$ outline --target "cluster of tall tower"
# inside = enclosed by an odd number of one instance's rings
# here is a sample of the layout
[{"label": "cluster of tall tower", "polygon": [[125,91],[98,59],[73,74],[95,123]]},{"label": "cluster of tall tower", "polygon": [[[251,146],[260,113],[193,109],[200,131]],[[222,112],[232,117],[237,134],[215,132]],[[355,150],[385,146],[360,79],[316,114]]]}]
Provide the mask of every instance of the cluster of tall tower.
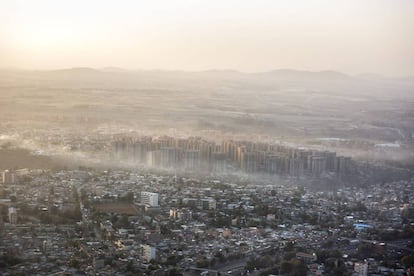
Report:
[{"label": "cluster of tall tower", "polygon": [[204,140],[199,137],[181,138],[175,138],[167,136],[157,137],[121,137],[115,140],[112,144],[116,159],[129,161],[154,167],[159,167],[167,169],[182,169],[195,172],[202,170],[221,172],[225,172],[227,163],[227,158],[220,145]]},{"label": "cluster of tall tower", "polygon": [[250,172],[255,172],[260,171],[272,174],[277,174],[295,176],[309,176],[318,177],[325,173],[330,172],[340,174],[345,174],[349,172],[351,165],[351,160],[349,157],[337,156],[335,152],[310,150],[297,148],[276,144],[260,143],[225,141],[224,143],[229,159],[238,164],[243,171]]},{"label": "cluster of tall tower", "polygon": [[6,171],[1,172],[0,177],[1,183],[4,184],[14,184],[16,181],[16,176],[14,172],[9,170],[4,170]]},{"label": "cluster of tall tower", "polygon": [[224,173],[230,168],[238,168],[247,173],[266,172],[265,173],[295,176],[309,176],[318,177],[327,172],[343,175],[349,173],[351,165],[350,157],[337,156],[335,152],[303,149],[277,144],[243,141],[226,140],[218,144],[198,137],[176,138],[167,136],[155,137],[127,137],[123,136],[117,138],[112,144],[114,153],[117,159],[168,169],[181,169],[194,172],[203,170]]}]

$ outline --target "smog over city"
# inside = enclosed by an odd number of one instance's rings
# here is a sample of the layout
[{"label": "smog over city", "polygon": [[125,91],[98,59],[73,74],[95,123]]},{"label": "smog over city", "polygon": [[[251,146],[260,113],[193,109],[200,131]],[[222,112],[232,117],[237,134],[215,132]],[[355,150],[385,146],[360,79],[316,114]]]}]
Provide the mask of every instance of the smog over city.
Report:
[{"label": "smog over city", "polygon": [[0,0],[0,275],[414,275],[414,35],[414,2],[407,0],[261,1],[184,1],[22,1]]}]

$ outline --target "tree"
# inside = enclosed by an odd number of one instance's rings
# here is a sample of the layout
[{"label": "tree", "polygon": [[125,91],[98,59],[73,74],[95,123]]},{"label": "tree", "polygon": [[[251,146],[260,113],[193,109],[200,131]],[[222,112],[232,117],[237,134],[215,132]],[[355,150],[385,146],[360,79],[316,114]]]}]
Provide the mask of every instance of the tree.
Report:
[{"label": "tree", "polygon": [[128,261],[126,268],[126,271],[129,272],[133,272],[134,269],[132,261]]},{"label": "tree", "polygon": [[130,226],[130,222],[128,220],[128,215],[124,214],[123,214],[116,224],[117,224],[118,227],[127,228],[131,227]]},{"label": "tree", "polygon": [[284,259],[287,260],[289,260],[295,257],[295,255],[296,255],[294,251],[286,251],[284,255]]},{"label": "tree", "polygon": [[205,257],[199,257],[196,262],[196,266],[199,268],[204,268],[208,267],[208,263]]},{"label": "tree", "polygon": [[80,266],[80,262],[76,259],[71,259],[69,265],[70,266],[78,269]]},{"label": "tree", "polygon": [[291,262],[293,266],[293,275],[299,275],[297,276],[306,275],[307,273],[307,268],[306,264],[302,261],[297,259],[292,259]]},{"label": "tree", "polygon": [[292,242],[288,242],[285,246],[284,250],[287,252],[288,251],[293,251],[294,249],[294,243]]},{"label": "tree", "polygon": [[225,258],[223,254],[221,254],[223,253],[219,251],[215,253],[215,258],[217,258],[220,262],[224,262],[225,260]]},{"label": "tree", "polygon": [[4,253],[4,254],[0,256],[0,267],[4,266],[8,267],[9,266],[13,266],[20,263],[21,261],[18,257],[13,254],[9,253]]},{"label": "tree", "polygon": [[401,260],[401,263],[406,267],[404,268],[409,268],[413,266],[414,266],[414,256],[412,255],[408,255],[404,256]]},{"label": "tree", "polygon": [[293,268],[293,266],[291,262],[285,261],[283,263],[282,261],[280,268],[280,272],[283,274],[288,274],[292,272]]},{"label": "tree", "polygon": [[259,258],[256,262],[256,266],[260,268],[266,268],[272,266],[272,265],[274,262],[274,261],[271,256],[267,255],[264,256]]},{"label": "tree", "polygon": [[176,266],[178,262],[183,258],[178,256],[172,255],[167,258],[167,259],[164,263],[165,265],[170,266]]},{"label": "tree", "polygon": [[252,272],[256,267],[256,263],[254,259],[251,259],[246,262],[245,270],[250,271],[248,272]]},{"label": "tree", "polygon": [[170,276],[181,276],[183,275],[179,270],[178,268],[173,268],[169,270],[167,275]]}]

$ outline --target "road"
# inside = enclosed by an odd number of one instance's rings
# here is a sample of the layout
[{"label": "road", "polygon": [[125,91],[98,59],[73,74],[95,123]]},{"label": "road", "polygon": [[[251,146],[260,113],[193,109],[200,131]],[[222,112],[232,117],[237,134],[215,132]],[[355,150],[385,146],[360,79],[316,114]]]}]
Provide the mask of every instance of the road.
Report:
[{"label": "road", "polygon": [[350,241],[353,240],[357,240],[360,242],[362,242],[374,244],[384,244],[384,246],[394,248],[400,250],[408,251],[409,252],[414,253],[414,249],[413,249],[406,247],[401,246],[389,242],[381,241],[374,240],[360,239],[342,238],[341,239]]},{"label": "road", "polygon": [[248,259],[248,257],[246,257],[237,260],[222,264],[215,266],[214,269],[225,275],[227,272],[232,271],[232,272],[235,271],[242,269],[243,271]]}]

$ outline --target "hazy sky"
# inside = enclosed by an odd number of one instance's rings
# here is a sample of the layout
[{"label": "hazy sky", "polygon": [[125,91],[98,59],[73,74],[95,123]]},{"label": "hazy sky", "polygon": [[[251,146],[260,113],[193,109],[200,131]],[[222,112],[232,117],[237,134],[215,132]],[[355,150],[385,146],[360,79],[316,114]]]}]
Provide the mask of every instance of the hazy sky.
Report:
[{"label": "hazy sky", "polygon": [[105,1],[101,0],[0,0],[0,67],[15,67],[31,69],[47,69],[73,67],[101,67],[114,66],[135,69],[173,69],[184,70],[235,69],[248,72],[287,68],[311,70],[337,70],[350,73],[370,72],[397,76],[414,75],[414,0],[270,0],[186,0],[150,0],[146,1],[132,0]]}]

